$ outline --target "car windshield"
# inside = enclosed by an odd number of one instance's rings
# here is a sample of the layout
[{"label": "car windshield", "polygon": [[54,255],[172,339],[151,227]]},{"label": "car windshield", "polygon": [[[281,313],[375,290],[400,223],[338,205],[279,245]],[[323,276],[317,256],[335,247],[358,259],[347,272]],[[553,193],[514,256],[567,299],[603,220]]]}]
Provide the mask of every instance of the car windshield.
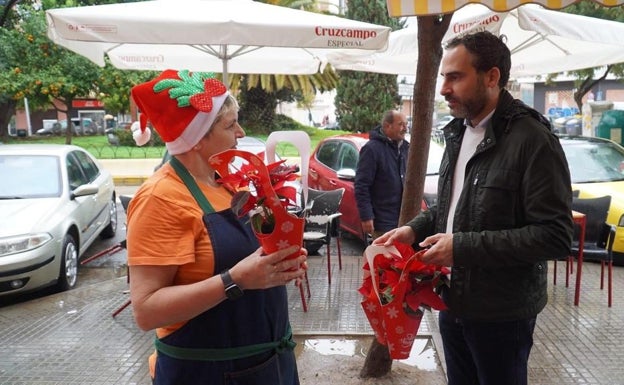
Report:
[{"label": "car windshield", "polygon": [[624,153],[618,148],[612,144],[607,142],[573,141],[568,143],[562,143],[570,171],[572,183],[604,182],[624,180]]},{"label": "car windshield", "polygon": [[59,162],[59,158],[55,156],[11,155],[0,155],[0,179],[3,181],[0,184],[0,199],[25,199],[38,198],[59,197],[61,194],[61,182]]}]

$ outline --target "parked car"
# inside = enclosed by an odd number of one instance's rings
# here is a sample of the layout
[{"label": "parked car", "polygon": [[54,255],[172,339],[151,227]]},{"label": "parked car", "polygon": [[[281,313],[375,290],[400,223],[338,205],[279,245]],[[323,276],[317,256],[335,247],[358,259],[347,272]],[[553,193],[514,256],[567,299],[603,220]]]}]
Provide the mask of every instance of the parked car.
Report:
[{"label": "parked car", "polygon": [[[92,119],[88,118],[72,118],[72,130],[73,135],[94,135],[98,133],[99,129],[96,123]],[[36,131],[36,135],[65,135],[67,128],[67,120],[61,120],[54,123]]]},{"label": "parked car", "polygon": [[341,130],[339,122],[335,121],[333,121],[324,126],[323,129],[328,130]]},{"label": "parked car", "polygon": [[[71,120],[73,124],[78,128],[78,132],[82,135],[90,135],[103,134],[104,132],[99,126],[99,125],[90,118],[72,118]],[[66,126],[66,120],[65,123]]]},{"label": "parked car", "polygon": [[603,138],[576,136],[561,135],[560,140],[569,166],[572,182],[572,190],[579,190],[579,198],[590,198],[608,195],[612,196],[607,222],[617,226],[616,235],[613,248],[614,263],[618,265],[624,265],[624,148],[615,142]]},{"label": "parked car", "polygon": [[[37,135],[47,136],[52,135],[65,135],[67,128],[67,120],[60,120],[62,121],[57,121],[38,130],[36,132]],[[77,126],[72,122],[72,135],[80,135],[80,131],[79,131]]]},{"label": "parked car", "polygon": [[[255,137],[246,136],[238,139],[236,148],[240,150],[247,151],[257,155],[258,154],[265,154],[266,148],[266,143],[262,139]],[[171,155],[166,150],[160,163],[154,167],[154,171],[156,171],[171,159]],[[240,165],[242,161],[239,157],[234,160],[234,167],[240,168]],[[276,160],[280,160],[280,156],[276,154]]]},{"label": "parked car", "polygon": [[0,296],[26,292],[56,284],[60,290],[72,289],[76,284],[79,259],[98,236],[105,238],[113,237],[117,229],[117,212],[115,188],[113,179],[109,172],[99,167],[95,158],[82,148],[71,145],[26,144],[22,145],[4,145],[0,147],[0,260]]},{"label": "parked car", "polygon": [[450,115],[446,115],[438,119],[434,127],[435,130],[440,130],[442,129],[449,123],[454,119],[454,117]]},{"label": "parked car", "polygon": [[[342,229],[364,240],[366,235],[362,233],[361,222],[357,208],[354,191],[354,179],[360,150],[368,141],[368,134],[346,134],[326,138],[319,143],[310,157],[308,183],[310,188],[321,190],[332,190],[340,188],[346,188],[340,207],[341,216],[340,223]],[[431,142],[427,168],[424,203],[425,207],[435,203],[437,194],[437,183],[439,168],[444,148],[435,142]]]}]

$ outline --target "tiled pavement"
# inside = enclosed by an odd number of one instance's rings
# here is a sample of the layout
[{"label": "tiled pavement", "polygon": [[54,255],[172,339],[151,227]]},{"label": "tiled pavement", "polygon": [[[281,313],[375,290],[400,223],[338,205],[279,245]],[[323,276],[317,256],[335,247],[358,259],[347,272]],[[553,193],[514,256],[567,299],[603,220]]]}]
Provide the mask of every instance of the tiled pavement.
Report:
[{"label": "tiled pavement", "polygon": [[[69,292],[52,295],[0,308],[0,384],[149,384],[145,359],[152,350],[152,333],[143,333],[134,326],[131,309],[124,310],[115,320],[110,314],[127,300],[125,276],[85,286]],[[621,289],[624,285],[624,267],[615,267],[613,308],[607,308],[606,292],[599,290],[599,265],[585,262],[584,267],[580,307],[573,306],[574,287],[565,288],[561,267],[557,286],[552,286],[552,268],[549,279],[549,303],[538,319],[534,345],[529,364],[529,383],[535,385],[592,384],[624,384],[624,300]],[[361,280],[360,250],[346,248],[343,257],[343,268],[339,271],[336,258],[332,259],[332,284],[328,286],[325,256],[311,256],[309,274],[312,290],[308,312],[303,314],[298,289],[289,288],[292,327],[298,338],[309,336],[370,336],[371,330],[359,304],[359,295],[356,290]],[[435,314],[427,313],[419,333],[439,344]]]}]

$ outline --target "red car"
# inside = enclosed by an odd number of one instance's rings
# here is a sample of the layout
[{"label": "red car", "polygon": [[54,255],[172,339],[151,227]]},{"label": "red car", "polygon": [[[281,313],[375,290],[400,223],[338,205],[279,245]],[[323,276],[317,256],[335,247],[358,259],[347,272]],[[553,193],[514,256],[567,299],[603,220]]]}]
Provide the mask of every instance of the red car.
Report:
[{"label": "red car", "polygon": [[[368,134],[347,134],[328,137],[320,142],[310,157],[308,181],[309,187],[320,190],[331,190],[344,187],[345,191],[340,208],[342,215],[340,219],[342,229],[361,239],[365,239],[361,226],[361,222],[357,208],[354,192],[354,181],[360,149],[368,142]],[[431,141],[430,146],[424,192],[425,196],[423,204],[425,208],[434,203],[437,193],[437,182],[440,163],[444,149],[438,143]]]}]

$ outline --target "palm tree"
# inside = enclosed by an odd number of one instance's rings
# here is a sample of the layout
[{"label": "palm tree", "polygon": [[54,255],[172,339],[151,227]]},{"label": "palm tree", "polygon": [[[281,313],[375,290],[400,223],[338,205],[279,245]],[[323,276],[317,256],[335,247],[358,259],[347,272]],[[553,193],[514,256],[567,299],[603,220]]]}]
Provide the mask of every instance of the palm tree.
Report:
[{"label": "palm tree", "polygon": [[[276,107],[279,101],[298,101],[305,96],[314,95],[318,92],[323,92],[335,89],[338,83],[338,77],[335,71],[328,65],[323,71],[310,75],[256,74],[231,74],[229,78],[229,88],[238,93],[242,111],[241,122],[249,131],[266,133],[274,124]],[[318,11],[316,0],[266,0],[262,2],[274,5],[310,11]]]}]

